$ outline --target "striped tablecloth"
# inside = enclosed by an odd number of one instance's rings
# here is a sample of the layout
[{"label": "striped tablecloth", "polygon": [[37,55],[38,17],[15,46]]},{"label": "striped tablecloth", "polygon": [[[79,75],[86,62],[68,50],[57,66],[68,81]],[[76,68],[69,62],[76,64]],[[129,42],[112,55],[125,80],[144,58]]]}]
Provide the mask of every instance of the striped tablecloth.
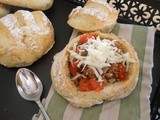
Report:
[{"label": "striped tablecloth", "polygon": [[[140,66],[139,79],[136,87],[132,93],[127,97],[123,99],[110,102],[105,101],[104,103],[100,105],[96,105],[90,108],[85,109],[79,108],[74,107],[71,105],[62,97],[56,92],[55,91],[53,87],[51,86],[50,90],[45,102],[45,106],[49,115],[51,119],[52,120],[150,120],[150,103],[149,99],[151,91],[152,75],[153,59],[154,37],[156,29],[153,27],[148,27],[135,25],[123,24],[117,24],[112,32],[118,36],[122,36],[135,47],[136,52],[137,50],[139,61],[140,59]],[[35,120],[35,119],[42,120],[44,116],[36,114],[35,114],[33,118]],[[76,36],[78,33],[74,30],[72,34],[71,38]]]}]

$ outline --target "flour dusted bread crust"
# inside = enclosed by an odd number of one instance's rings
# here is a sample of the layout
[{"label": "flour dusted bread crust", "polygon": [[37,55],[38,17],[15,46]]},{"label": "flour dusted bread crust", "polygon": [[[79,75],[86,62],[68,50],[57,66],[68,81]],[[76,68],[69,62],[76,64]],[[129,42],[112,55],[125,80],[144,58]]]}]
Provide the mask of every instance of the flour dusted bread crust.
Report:
[{"label": "flour dusted bread crust", "polygon": [[6,16],[0,19],[0,64],[1,64],[7,67],[16,67],[29,66],[49,51],[52,47],[55,41],[54,40],[54,30],[52,25],[48,18],[47,18],[43,12],[39,11],[29,12],[30,11],[20,10],[13,14],[9,14]]},{"label": "flour dusted bread crust", "polygon": [[49,9],[52,5],[54,1],[55,0],[0,0],[0,4],[1,3],[8,5],[16,6],[20,7],[29,8],[35,10],[45,10]]},{"label": "flour dusted bread crust", "polygon": [[129,71],[127,79],[123,81],[112,83],[114,84],[109,84],[105,86],[102,90],[98,91],[93,91],[95,90],[89,91],[80,91],[71,79],[69,70],[68,65],[69,57],[70,55],[69,50],[73,49],[74,44],[78,42],[80,38],[80,36],[77,37],[71,40],[67,45],[61,52],[56,54],[54,57],[54,61],[51,70],[51,75],[53,83],[55,90],[73,105],[73,106],[85,108],[86,107],[90,107],[96,104],[100,104],[105,100],[109,101],[114,100],[121,99],[127,96],[132,92],[135,87],[137,83],[138,78],[139,66],[139,62],[136,51],[134,49],[131,44],[130,44],[122,37],[115,36],[114,34],[107,34],[98,32],[94,32],[100,36],[100,38],[105,38],[111,40],[117,40],[121,48],[124,52],[128,52],[132,61],[129,65],[128,69]]},{"label": "flour dusted bread crust", "polygon": [[84,7],[79,6],[72,10],[73,11],[69,14],[68,21],[67,21],[70,26],[80,31],[84,32],[97,31],[106,32],[110,32],[113,28],[116,23],[118,16],[118,12],[106,2],[105,2],[101,0],[88,0]]},{"label": "flour dusted bread crust", "polygon": [[0,3],[0,18],[8,14],[9,14],[10,10],[10,6],[3,4]]}]

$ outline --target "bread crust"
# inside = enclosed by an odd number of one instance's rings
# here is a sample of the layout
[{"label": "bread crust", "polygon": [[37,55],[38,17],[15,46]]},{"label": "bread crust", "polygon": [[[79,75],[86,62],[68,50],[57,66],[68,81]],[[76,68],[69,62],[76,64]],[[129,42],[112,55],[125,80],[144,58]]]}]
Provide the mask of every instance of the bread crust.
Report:
[{"label": "bread crust", "polygon": [[120,82],[117,82],[113,84],[110,84],[104,87],[104,89],[98,92],[96,91],[89,91],[83,92],[77,89],[77,88],[71,80],[69,76],[68,63],[68,57],[69,53],[67,51],[72,47],[74,43],[79,41],[79,36],[71,40],[63,50],[59,53],[54,56],[54,61],[51,68],[51,76],[53,83],[54,87],[58,93],[68,100],[70,104],[77,107],[81,107],[83,108],[90,107],[96,104],[100,104],[105,100],[109,101],[114,100],[121,99],[127,96],[132,92],[136,85],[138,80],[139,66],[139,62],[136,51],[134,49],[132,45],[130,44],[122,37],[115,36],[114,34],[108,34],[97,32],[94,33],[101,35],[99,36],[102,38],[106,38],[111,40],[116,39],[120,44],[123,50],[129,52],[129,53],[131,57],[134,61],[133,63],[130,63],[128,79],[124,81]]},{"label": "bread crust", "polygon": [[117,11],[107,3],[106,2],[102,2],[94,0],[88,0],[84,7],[83,8],[79,6],[72,10],[72,11],[69,15],[67,23],[72,27],[78,30],[78,31],[85,32],[97,31],[106,32],[111,32],[111,31],[117,22],[118,15],[118,11]]},{"label": "bread crust", "polygon": [[54,1],[55,0],[0,0],[0,4],[1,3],[8,5],[16,6],[20,7],[29,8],[35,10],[45,10],[49,9],[52,5]]},{"label": "bread crust", "polygon": [[7,67],[22,67],[31,65],[49,51],[52,47],[55,41],[54,40],[54,29],[51,23],[48,18],[47,18],[43,12],[39,11],[30,12],[25,10],[19,10],[13,14],[9,14],[6,16],[0,19],[0,47],[0,64],[1,64]]},{"label": "bread crust", "polygon": [[0,18],[8,14],[9,14],[10,10],[10,6],[9,5],[1,4],[0,2]]}]

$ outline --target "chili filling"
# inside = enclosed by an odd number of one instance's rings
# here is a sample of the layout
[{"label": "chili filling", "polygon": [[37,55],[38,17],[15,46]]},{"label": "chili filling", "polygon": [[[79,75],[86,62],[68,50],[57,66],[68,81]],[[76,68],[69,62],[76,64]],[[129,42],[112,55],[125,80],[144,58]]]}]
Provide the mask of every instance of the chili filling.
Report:
[{"label": "chili filling", "polygon": [[99,91],[109,84],[113,84],[113,83],[126,80],[128,76],[128,64],[127,64],[130,58],[129,53],[125,53],[117,46],[115,40],[111,41],[107,39],[103,39],[101,40],[99,36],[95,34],[91,33],[87,33],[80,36],[79,42],[74,44],[72,49],[70,50],[69,51],[70,55],[69,56],[68,66],[70,74],[71,79],[80,91],[90,91],[94,90],[95,91]]}]

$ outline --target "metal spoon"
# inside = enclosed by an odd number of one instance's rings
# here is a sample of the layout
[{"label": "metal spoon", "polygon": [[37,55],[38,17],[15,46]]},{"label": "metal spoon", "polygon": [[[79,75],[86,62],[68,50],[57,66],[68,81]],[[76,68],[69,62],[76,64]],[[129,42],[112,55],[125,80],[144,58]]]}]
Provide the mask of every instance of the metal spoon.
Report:
[{"label": "metal spoon", "polygon": [[38,105],[42,112],[42,113],[44,116],[46,120],[50,120],[50,119],[45,110],[41,102],[40,103],[40,98],[43,88],[42,84],[40,80],[36,74],[29,70],[25,68],[21,68],[17,71],[16,76],[16,78],[15,79],[17,88],[20,94],[24,99],[32,101],[35,101]]}]

